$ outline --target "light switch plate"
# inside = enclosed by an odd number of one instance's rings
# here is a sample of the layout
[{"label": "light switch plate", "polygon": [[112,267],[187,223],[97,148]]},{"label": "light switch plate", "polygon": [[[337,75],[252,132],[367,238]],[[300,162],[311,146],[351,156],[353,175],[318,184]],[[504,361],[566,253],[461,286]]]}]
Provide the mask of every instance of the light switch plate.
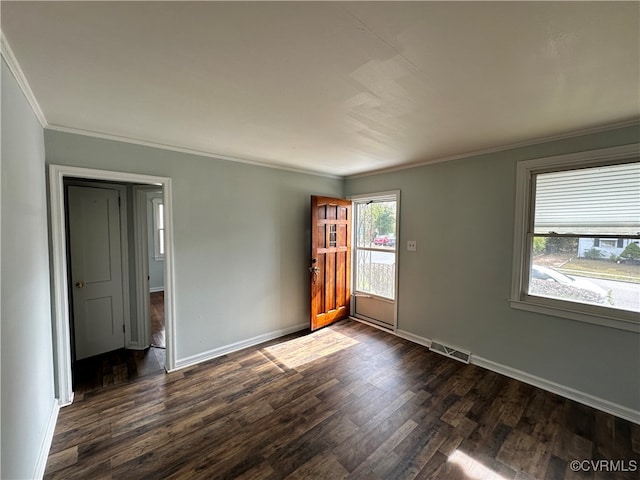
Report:
[{"label": "light switch plate", "polygon": [[415,241],[407,241],[407,250],[410,251],[416,251],[417,249],[417,242]]}]

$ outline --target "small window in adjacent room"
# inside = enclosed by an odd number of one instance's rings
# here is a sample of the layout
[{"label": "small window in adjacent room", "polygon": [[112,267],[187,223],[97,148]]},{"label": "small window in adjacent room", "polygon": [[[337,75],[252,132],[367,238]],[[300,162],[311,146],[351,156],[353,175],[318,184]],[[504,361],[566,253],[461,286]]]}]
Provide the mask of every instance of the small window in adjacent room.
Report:
[{"label": "small window in adjacent room", "polygon": [[511,303],[513,307],[640,332],[640,157],[638,145],[519,162],[517,187],[513,278]]},{"label": "small window in adjacent room", "polygon": [[154,256],[155,260],[163,260],[165,251],[164,234],[164,213],[163,202],[161,198],[152,198],[153,216],[154,247]]}]

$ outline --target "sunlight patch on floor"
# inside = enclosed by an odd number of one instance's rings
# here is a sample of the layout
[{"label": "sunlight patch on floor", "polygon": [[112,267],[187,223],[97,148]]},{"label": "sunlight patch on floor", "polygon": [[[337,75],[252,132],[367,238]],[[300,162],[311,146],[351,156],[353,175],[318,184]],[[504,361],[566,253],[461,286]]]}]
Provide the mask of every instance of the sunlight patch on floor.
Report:
[{"label": "sunlight patch on floor", "polygon": [[316,332],[282,343],[265,348],[264,351],[289,368],[294,369],[342,350],[360,342],[334,331],[329,328],[325,328]]},{"label": "sunlight patch on floor", "polygon": [[448,461],[454,464],[461,469],[466,478],[470,480],[506,480],[506,479],[470,456],[457,449],[453,454],[448,457]]}]

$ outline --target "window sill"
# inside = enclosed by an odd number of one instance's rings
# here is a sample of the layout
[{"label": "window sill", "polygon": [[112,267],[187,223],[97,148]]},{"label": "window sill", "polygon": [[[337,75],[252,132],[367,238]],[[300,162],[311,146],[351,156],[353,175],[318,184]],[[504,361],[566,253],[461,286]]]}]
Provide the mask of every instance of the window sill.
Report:
[{"label": "window sill", "polygon": [[[589,312],[572,309],[570,306],[564,306],[546,303],[543,299],[529,299],[525,300],[517,300],[511,299],[510,304],[511,308],[573,320],[597,325],[611,328],[640,333],[640,316],[632,312],[624,312],[620,311],[620,315],[616,316],[603,314],[594,312]],[[611,310],[607,309],[607,312]]]}]

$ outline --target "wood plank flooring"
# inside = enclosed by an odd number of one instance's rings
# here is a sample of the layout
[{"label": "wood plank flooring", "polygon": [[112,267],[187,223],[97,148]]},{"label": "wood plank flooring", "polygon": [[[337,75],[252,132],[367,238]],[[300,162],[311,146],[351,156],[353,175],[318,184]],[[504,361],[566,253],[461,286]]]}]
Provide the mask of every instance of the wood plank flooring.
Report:
[{"label": "wood plank flooring", "polygon": [[603,459],[640,462],[640,426],[489,371],[440,356],[423,347],[357,322],[346,320],[311,334],[292,335],[175,372],[138,378],[126,384],[87,393],[79,400],[61,410],[46,470],[45,479],[414,479],[638,479],[637,472],[572,472],[570,461]]},{"label": "wood plank flooring", "polygon": [[74,380],[74,393],[76,398],[81,395],[117,385],[122,385],[144,376],[163,373],[166,361],[165,350],[158,348],[152,347],[145,350],[129,350],[121,349],[81,360],[75,363],[73,372]]},{"label": "wood plank flooring", "polygon": [[165,347],[164,296],[163,292],[155,292],[150,294],[151,304],[150,316],[151,326],[152,347],[145,350],[129,350],[121,349],[74,362],[73,368],[74,386],[75,397],[77,401],[80,395],[114,385],[124,384],[143,376],[164,372],[166,361]]},{"label": "wood plank flooring", "polygon": [[164,306],[164,291],[152,292],[150,295],[150,306],[152,346],[162,348],[166,348],[165,339]]}]

